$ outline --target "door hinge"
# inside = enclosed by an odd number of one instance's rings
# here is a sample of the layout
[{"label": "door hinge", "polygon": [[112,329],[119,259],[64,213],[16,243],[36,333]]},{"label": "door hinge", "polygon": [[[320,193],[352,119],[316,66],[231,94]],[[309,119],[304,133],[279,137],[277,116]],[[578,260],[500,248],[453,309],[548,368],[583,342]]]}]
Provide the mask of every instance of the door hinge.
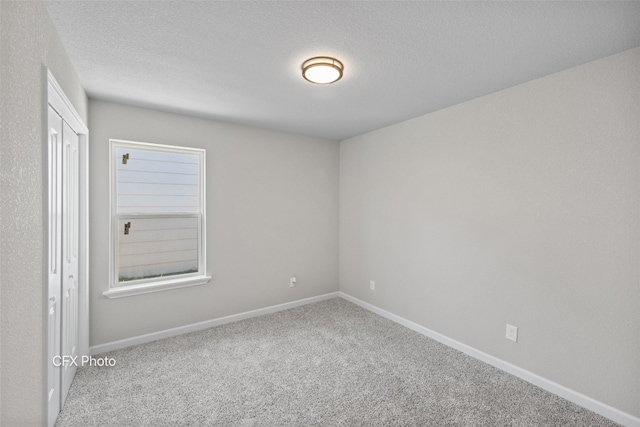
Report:
[{"label": "door hinge", "polygon": [[129,153],[127,153],[122,156],[122,164],[127,164],[127,162],[129,158]]},{"label": "door hinge", "polygon": [[128,222],[124,224],[124,234],[127,235],[129,234],[129,231],[131,226],[131,222]]}]

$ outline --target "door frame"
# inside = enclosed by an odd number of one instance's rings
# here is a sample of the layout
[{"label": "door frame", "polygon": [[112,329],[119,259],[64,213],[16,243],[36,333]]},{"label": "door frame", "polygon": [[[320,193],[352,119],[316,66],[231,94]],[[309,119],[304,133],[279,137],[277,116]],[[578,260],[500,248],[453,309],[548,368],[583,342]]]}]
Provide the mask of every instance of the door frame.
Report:
[{"label": "door frame", "polygon": [[[89,137],[88,128],[69,100],[51,72],[47,67],[43,67],[43,83],[46,87],[46,99],[43,106],[42,120],[44,129],[43,136],[43,164],[48,165],[49,154],[48,133],[48,109],[50,105],[79,136],[79,206],[78,289],[78,354],[80,359],[84,356],[89,356],[89,197],[88,149]],[[52,365],[52,361],[47,360],[48,318],[46,314],[48,305],[48,286],[43,286],[43,378],[44,382],[43,393],[43,402],[44,418],[49,425],[48,414],[48,404],[47,375]],[[43,283],[48,284],[49,237],[50,219],[47,213],[49,204],[49,173],[48,166],[44,166],[43,173],[44,234],[43,255]]]}]

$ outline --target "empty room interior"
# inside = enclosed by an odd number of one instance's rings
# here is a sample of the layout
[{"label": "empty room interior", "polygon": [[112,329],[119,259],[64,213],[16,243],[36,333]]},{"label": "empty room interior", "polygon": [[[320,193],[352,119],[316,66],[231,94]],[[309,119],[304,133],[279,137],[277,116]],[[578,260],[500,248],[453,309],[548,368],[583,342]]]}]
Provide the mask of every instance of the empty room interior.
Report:
[{"label": "empty room interior", "polygon": [[214,1],[0,1],[2,142],[0,422],[2,426],[159,425],[519,425],[640,425],[640,2]]}]

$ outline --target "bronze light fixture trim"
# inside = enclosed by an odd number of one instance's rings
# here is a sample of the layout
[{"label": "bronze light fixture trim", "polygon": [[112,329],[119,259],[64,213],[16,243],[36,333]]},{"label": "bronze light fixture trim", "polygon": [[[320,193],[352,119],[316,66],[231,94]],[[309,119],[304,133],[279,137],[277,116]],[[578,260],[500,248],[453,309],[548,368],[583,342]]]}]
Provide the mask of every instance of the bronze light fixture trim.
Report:
[{"label": "bronze light fixture trim", "polygon": [[341,79],[343,75],[344,65],[337,59],[330,57],[318,56],[306,60],[302,65],[302,76],[308,81],[315,84],[331,84]]}]

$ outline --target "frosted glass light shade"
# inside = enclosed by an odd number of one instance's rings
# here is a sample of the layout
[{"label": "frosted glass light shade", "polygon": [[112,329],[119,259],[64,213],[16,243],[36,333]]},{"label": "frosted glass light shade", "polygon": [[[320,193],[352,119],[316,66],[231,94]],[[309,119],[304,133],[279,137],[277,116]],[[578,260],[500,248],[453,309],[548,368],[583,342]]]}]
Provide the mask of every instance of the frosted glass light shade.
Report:
[{"label": "frosted glass light shade", "polygon": [[317,84],[329,84],[339,80],[342,76],[344,67],[342,63],[335,58],[327,57],[315,57],[305,61],[302,65],[302,75],[309,82]]}]

